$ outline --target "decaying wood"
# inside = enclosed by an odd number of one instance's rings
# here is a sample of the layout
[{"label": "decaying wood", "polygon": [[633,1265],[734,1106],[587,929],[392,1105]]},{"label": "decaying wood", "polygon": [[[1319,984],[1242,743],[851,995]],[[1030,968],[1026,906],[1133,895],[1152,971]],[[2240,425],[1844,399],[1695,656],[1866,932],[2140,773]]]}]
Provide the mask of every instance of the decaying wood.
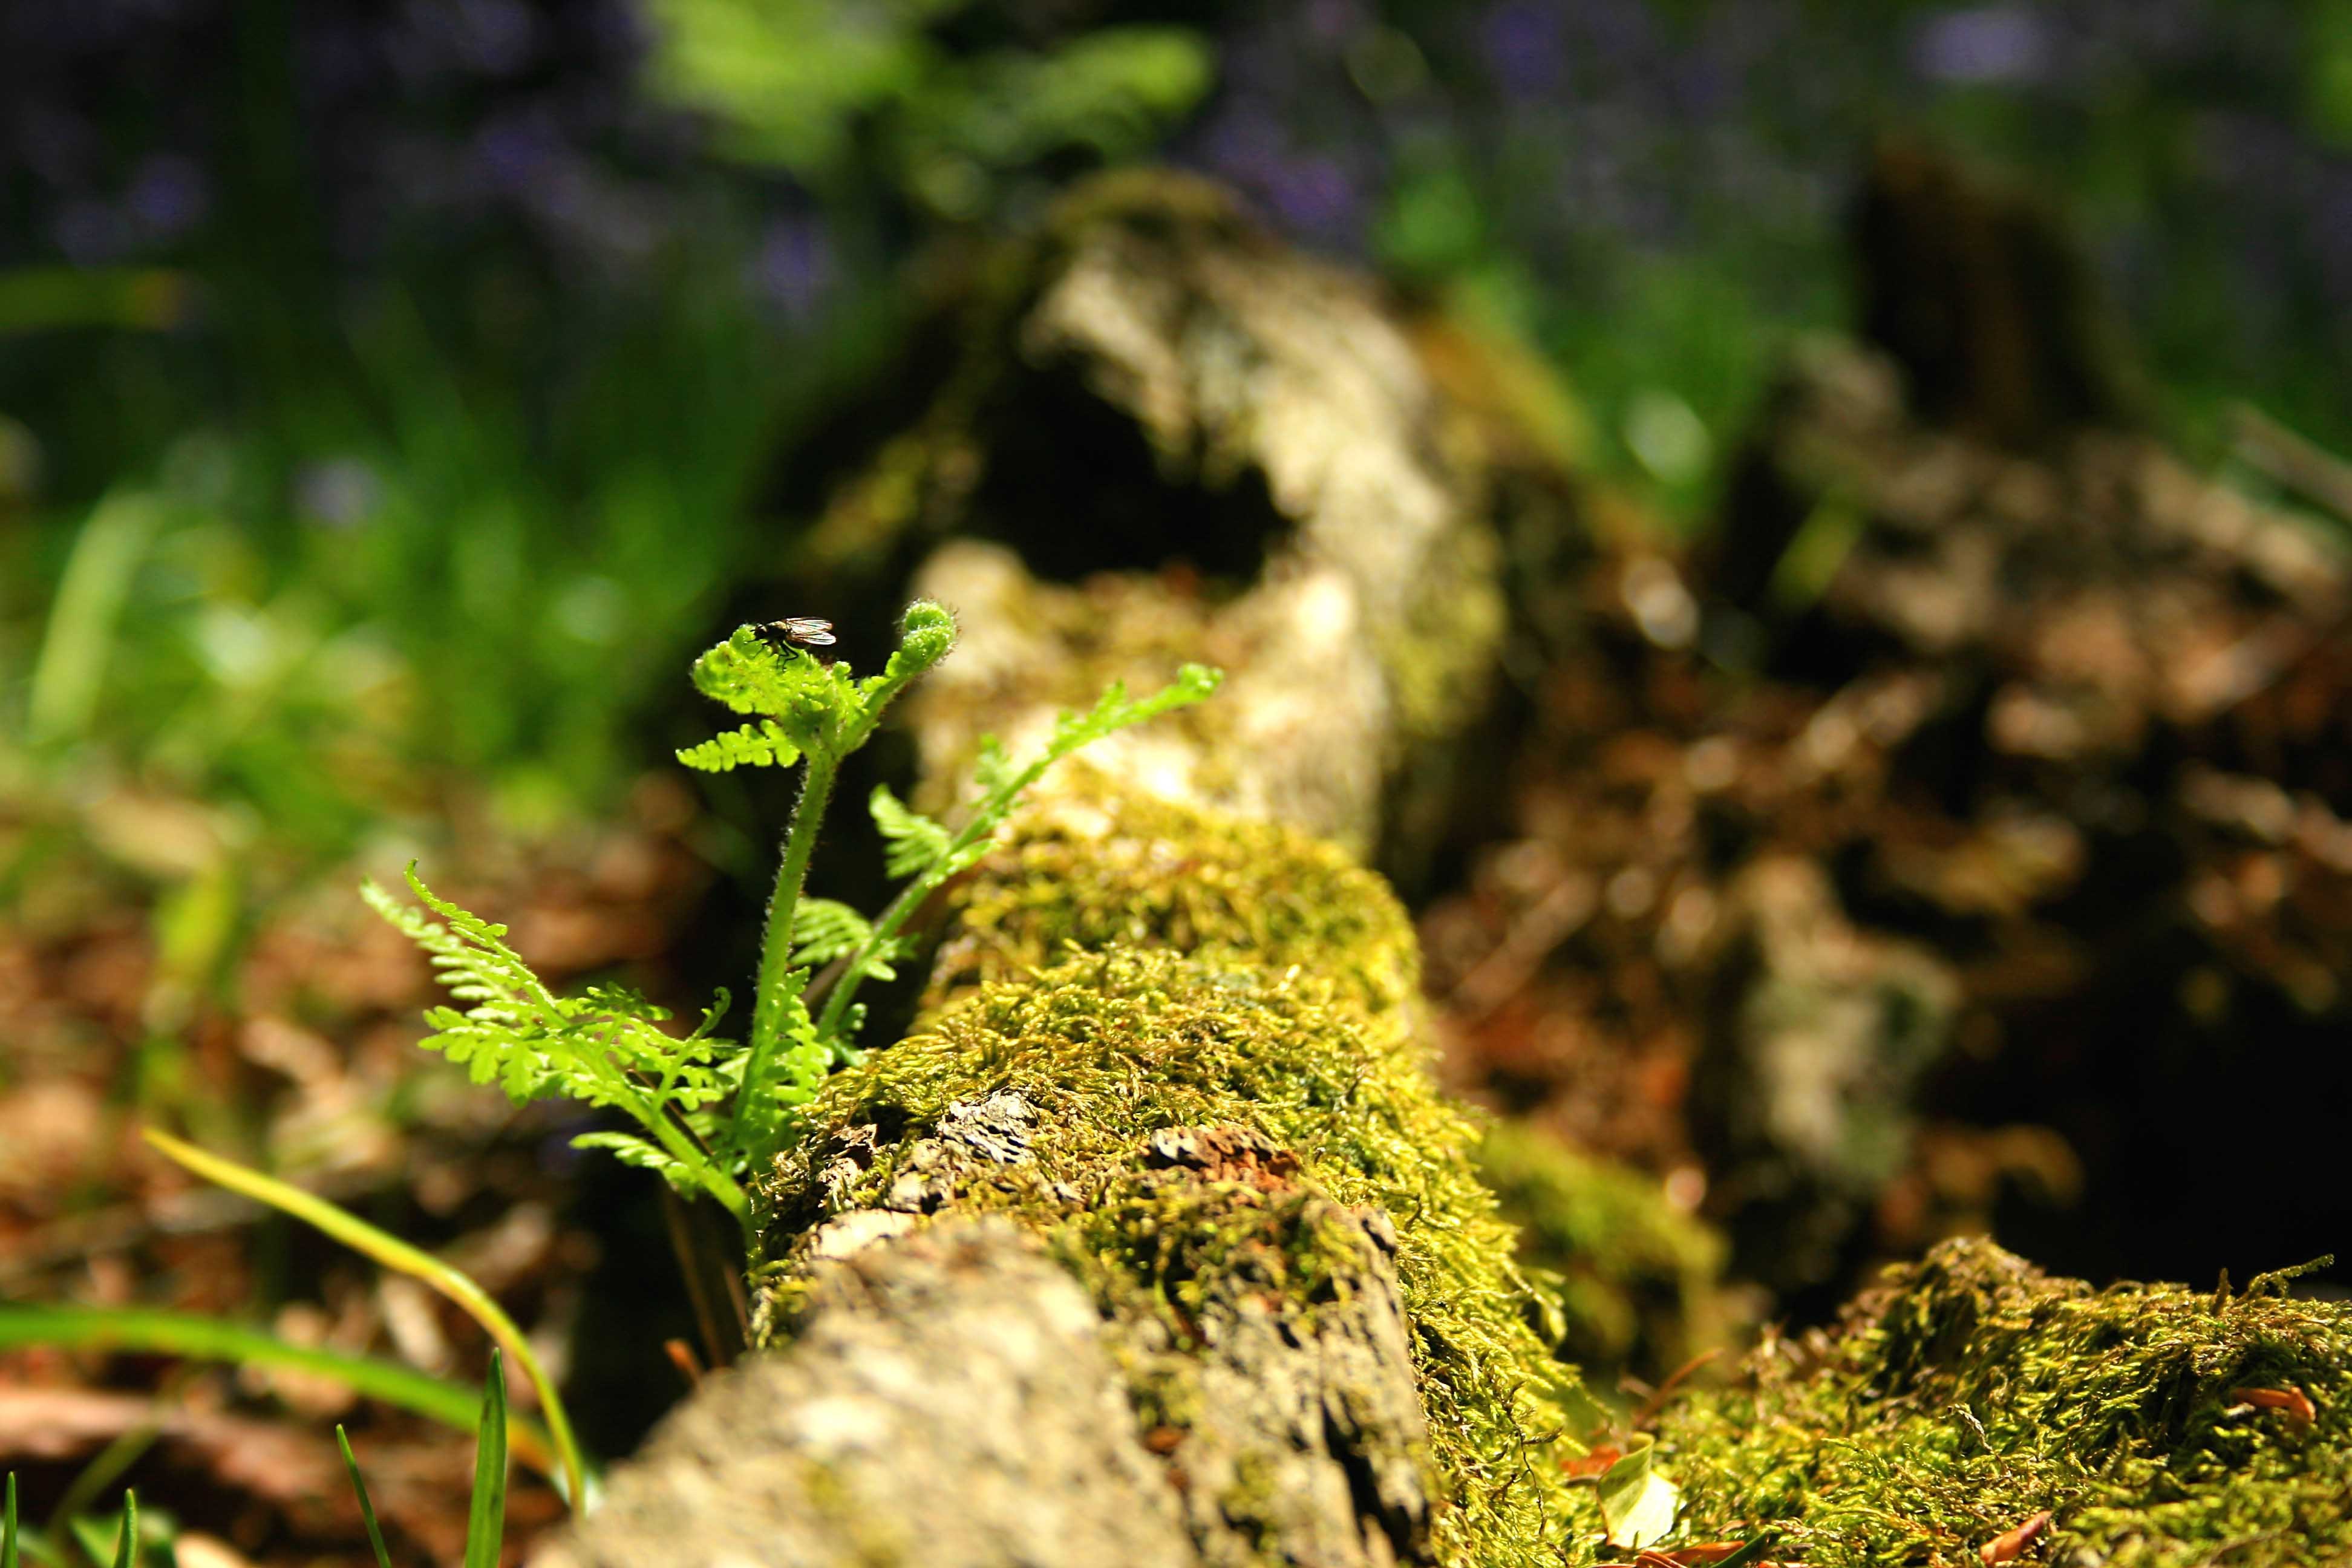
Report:
[{"label": "decaying wood", "polygon": [[806,1317],[789,1348],[722,1374],[613,1479],[607,1498],[564,1555],[541,1560],[588,1564],[920,1563],[955,1568],[1016,1563],[1066,1568],[1112,1563],[1173,1568],[1194,1563],[1175,1498],[1141,1447],[1092,1302],[1029,1237],[1003,1223],[947,1225],[859,1253],[820,1270]]},{"label": "decaying wood", "polygon": [[[1492,1089],[1674,1178],[1740,1224],[1743,1269],[1801,1297],[1882,1245],[1912,1246],[2029,1177],[2057,1196],[2080,1173],[2031,1099],[1971,1137],[1921,1122],[1920,1094],[1956,1061],[2083,1062],[2083,1041],[2213,1020],[2258,989],[2308,1023],[2340,1020],[2352,866],[2342,565],[2298,523],[2196,477],[2138,429],[2089,331],[2034,315],[2034,279],[2067,262],[2000,200],[1937,216],[1942,174],[1896,159],[1867,229],[1889,265],[1967,298],[1873,297],[1879,347],[1816,345],[1794,363],[1733,493],[1729,543],[1706,560],[1536,538],[1574,509],[1429,383],[1402,333],[1360,284],[1282,252],[1196,184],[1120,182],[1077,195],[974,311],[964,357],[927,415],[838,500],[819,545],[838,560],[886,534],[964,619],[968,640],[912,709],[930,803],[949,803],[983,729],[1030,742],[1054,710],[1199,658],[1233,671],[1217,701],[1069,768],[948,918],[923,1031],[827,1086],[810,1140],[779,1166],[755,1356],[688,1402],[564,1548],[580,1565],[1078,1562],[1355,1564],[1572,1563],[1599,1535],[1523,1389],[1474,1409],[1496,1387],[1540,1376],[1515,1312],[1537,1301],[1491,1245],[1492,1215],[1425,1084],[1413,963],[1388,893],[1301,838],[1249,839],[1234,825],[1274,821],[1364,850],[1427,811],[1422,765],[1470,713],[1503,637],[1491,525],[1512,533],[1515,562],[1578,563],[1519,596],[1528,639],[1549,651],[1516,787],[1518,828],[1425,923],[1434,977]],[[1338,1072],[1186,1120],[1121,1119],[1167,1089],[1212,1097],[1254,1058],[1234,1040],[1258,1027],[1337,1042]],[[1346,1117],[1376,1090],[1433,1128],[1412,1180],[1454,1207],[1433,1216],[1349,1139]],[[1450,1342],[1432,1279],[1467,1258],[1468,1295],[1512,1322],[1489,1344]],[[1714,1468],[1693,1521],[1719,1541],[1759,1517],[1735,1468]],[[1737,1399],[1665,1420],[1661,1447],[1738,1443]],[[2210,1187],[2213,1140],[2251,1138],[2244,1122],[2176,1133],[2178,1168]],[[1296,886],[1309,879],[1370,923],[1347,933]],[[2015,1497],[1971,1544],[2044,1506]],[[1505,1434],[1473,1454],[1465,1412]]]},{"label": "decaying wood", "polygon": [[[1177,179],[1083,193],[1030,251],[1030,271],[919,434],[883,457],[919,514],[897,522],[946,534],[915,585],[959,610],[964,641],[916,701],[913,724],[932,802],[950,800],[983,731],[1023,751],[1060,707],[1087,704],[1108,679],[1156,686],[1183,659],[1224,667],[1227,686],[1196,714],[1118,738],[1056,778],[1034,816],[1100,837],[1122,801],[1163,800],[1213,820],[1276,822],[1369,848],[1399,781],[1476,707],[1501,626],[1479,464],[1402,332],[1365,285],[1266,242],[1214,192]],[[1037,1165],[1038,1111],[1003,1089],[954,1102],[917,1128],[854,1120],[818,1135],[772,1240],[788,1284],[761,1317],[771,1350],[719,1376],[667,1423],[562,1550],[583,1568],[851,1563],[1388,1565],[1465,1559],[1445,1547],[1412,1321],[1399,1286],[1396,1230],[1419,1217],[1336,1202],[1307,1176],[1300,1152],[1248,1126],[1165,1127],[1137,1142],[1113,1194],[1069,1194],[1068,1214],[1112,1203],[1184,1215],[1184,1234],[1232,1238],[1139,1296],[1089,1298],[1029,1233],[971,1213],[973,1194],[1029,1184],[1051,1205],[1057,1176]],[[1364,962],[1337,949],[1252,980],[1269,954],[1220,948],[1224,973],[1168,983],[1292,986],[1297,970]],[[949,926],[941,982],[1009,977]],[[1171,492],[1224,520],[1219,540],[1169,530]],[[847,495],[830,526],[878,525],[872,485]],[[1175,841],[1132,859],[1138,878],[1165,879]],[[897,1173],[880,1192],[856,1197],[863,1173],[887,1158]],[[1053,541],[1083,541],[1083,582]],[[1067,415],[1073,447],[1031,420]],[[1407,998],[1380,982],[1390,1019]],[[1272,862],[1236,874],[1279,879]]]},{"label": "decaying wood", "polygon": [[[1873,1259],[1910,1255],[1939,1235],[1990,1227],[2084,1272],[2208,1274],[2224,1259],[2299,1257],[2328,1246],[2352,1211],[2314,1196],[2341,1186],[2295,1140],[2236,1140],[2225,1163],[2198,1153],[2226,1129],[2258,1125],[2280,1082],[2332,1101],[2348,1083],[2338,1039],[2352,1011],[2352,579],[2329,529],[2197,471],[2131,416],[2083,274],[2024,205],[1907,148],[1880,161],[1864,209],[1865,342],[1824,338],[1799,345],[1752,433],[1713,542],[1695,559],[1620,549],[1587,574],[1519,758],[1516,830],[1424,923],[1438,985],[1458,994],[1465,1079],[1582,1142],[1661,1172],[1705,1171],[1707,1212],[1734,1234],[1737,1268],[1801,1310],[1826,1310]],[[2063,284],[2037,298],[2034,280],[2064,265]],[[2039,318],[2068,300],[2068,325]]]},{"label": "decaying wood", "polygon": [[918,730],[929,777],[949,782],[984,731],[1018,748],[1059,707],[1090,703],[1106,676],[1158,682],[1186,658],[1226,668],[1229,686],[1200,718],[1213,738],[1139,730],[1088,754],[1155,793],[1291,825],[1363,850],[1402,816],[1393,792],[1439,788],[1449,737],[1484,700],[1504,621],[1490,515],[1496,503],[1477,421],[1432,384],[1410,336],[1365,279],[1302,257],[1261,234],[1216,187],[1174,174],[1111,177],[1082,189],[1024,249],[1017,278],[982,298],[958,371],[922,423],[838,496],[818,532],[820,559],[849,554],[892,536],[932,552],[915,583],[962,612],[963,644],[924,688]]}]

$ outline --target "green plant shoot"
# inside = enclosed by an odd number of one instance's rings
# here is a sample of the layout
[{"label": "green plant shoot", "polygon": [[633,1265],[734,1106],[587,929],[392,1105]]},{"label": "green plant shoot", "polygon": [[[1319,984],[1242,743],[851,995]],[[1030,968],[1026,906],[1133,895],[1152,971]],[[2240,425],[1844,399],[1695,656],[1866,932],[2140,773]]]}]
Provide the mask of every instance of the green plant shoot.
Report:
[{"label": "green plant shoot", "polygon": [[352,1486],[363,1525],[378,1568],[392,1568],[390,1556],[363,1480],[342,1425],[337,1424],[335,1429],[338,1447]]},{"label": "green plant shoot", "polygon": [[[433,893],[411,866],[406,879],[422,910],[367,883],[366,900],[425,950],[457,1005],[428,1010],[426,1046],[466,1066],[477,1083],[497,1082],[518,1102],[561,1096],[623,1112],[637,1130],[591,1132],[573,1141],[658,1173],[683,1195],[712,1198],[737,1218],[750,1251],[761,1227],[748,1185],[796,1135],[796,1112],[833,1068],[854,1059],[866,1010],[855,999],[866,980],[890,978],[912,947],[902,930],[927,897],[984,856],[1022,799],[1055,763],[1114,732],[1207,698],[1220,682],[1217,671],[1188,664],[1168,688],[1137,699],[1114,683],[1090,710],[1062,714],[1042,752],[1018,766],[992,739],[982,742],[975,774],[978,796],[961,809],[958,828],[917,814],[881,788],[868,806],[886,844],[886,869],[906,884],[877,918],[806,892],[808,866],[843,763],[871,739],[895,699],[952,650],[957,626],[945,607],[919,601],[902,617],[898,646],[879,673],[859,679],[845,661],[825,662],[769,629],[746,625],[695,661],[694,686],[747,721],[677,754],[684,765],[711,773],[750,766],[802,768],[802,789],[785,828],[767,915],[747,1041],[726,1040],[715,1033],[730,1000],[723,991],[689,1033],[671,1034],[668,1012],[618,985],[592,986],[577,997],[559,997],[506,942],[507,931]],[[830,987],[814,1011],[820,972]]]},{"label": "green plant shoot", "polygon": [[132,1568],[136,1559],[139,1536],[138,1514],[135,1491],[126,1490],[124,1497],[124,1510],[113,1559],[113,1568]]},{"label": "green plant shoot", "polygon": [[485,1381],[464,1563],[466,1568],[499,1568],[508,1481],[507,1404],[502,1352],[494,1347]]}]

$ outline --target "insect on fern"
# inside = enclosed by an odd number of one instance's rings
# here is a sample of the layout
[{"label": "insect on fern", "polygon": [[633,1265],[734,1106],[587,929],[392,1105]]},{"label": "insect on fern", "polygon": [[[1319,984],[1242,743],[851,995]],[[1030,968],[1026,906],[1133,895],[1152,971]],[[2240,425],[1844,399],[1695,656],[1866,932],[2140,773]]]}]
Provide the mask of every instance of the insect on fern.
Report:
[{"label": "insect on fern", "polygon": [[868,799],[888,875],[905,884],[877,916],[805,893],[807,867],[843,762],[871,739],[893,700],[953,648],[956,623],[941,605],[919,601],[905,612],[898,645],[880,672],[859,679],[844,661],[823,661],[807,649],[833,642],[830,624],[806,616],[740,628],[695,661],[693,684],[745,721],[677,754],[682,764],[713,773],[742,767],[801,768],[802,788],[783,834],[745,1040],[717,1035],[730,1001],[723,991],[692,1030],[674,1032],[670,1013],[625,987],[597,984],[574,996],[557,995],[507,942],[508,930],[436,895],[409,867],[413,906],[369,882],[362,896],[426,952],[452,1003],[428,1010],[425,1044],[518,1100],[563,1097],[624,1114],[635,1130],[590,1132],[573,1141],[657,1173],[682,1194],[711,1197],[739,1219],[749,1247],[760,1228],[748,1184],[795,1136],[797,1112],[829,1072],[854,1059],[866,1009],[856,999],[866,981],[890,979],[913,947],[903,928],[930,893],[983,857],[1021,800],[1055,762],[1114,732],[1204,699],[1217,687],[1217,672],[1189,664],[1167,688],[1138,699],[1114,684],[1090,710],[1062,714],[1041,752],[1018,765],[993,740],[983,741],[975,772],[976,795],[950,825],[919,814],[881,787]]}]

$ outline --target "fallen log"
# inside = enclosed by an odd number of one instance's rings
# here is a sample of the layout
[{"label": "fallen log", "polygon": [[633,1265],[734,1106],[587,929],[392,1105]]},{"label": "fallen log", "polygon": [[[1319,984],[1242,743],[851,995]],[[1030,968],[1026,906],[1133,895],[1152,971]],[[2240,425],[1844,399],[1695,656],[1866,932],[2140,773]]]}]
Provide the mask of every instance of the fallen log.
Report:
[{"label": "fallen log", "polygon": [[[1502,634],[1491,524],[1531,489],[1496,482],[1475,423],[1432,389],[1402,332],[1360,284],[1282,252],[1201,186],[1129,181],[1081,193],[1000,278],[939,401],[835,510],[834,541],[878,529],[926,541],[920,589],[958,605],[971,635],[914,711],[932,803],[950,801],[983,729],[1013,742],[1110,678],[1159,679],[1181,658],[1234,671],[1219,702],[1070,768],[949,902],[915,1031],[824,1087],[803,1138],[766,1180],[777,1219],[753,1268],[755,1352],[676,1412],[556,1553],[572,1564],[1515,1564],[1715,1560],[1778,1531],[1782,1562],[1896,1563],[2069,1552],[2077,1564],[2300,1561],[2312,1544],[2352,1545],[2339,1480],[2347,1320],[2340,1307],[2159,1289],[2096,1295],[1977,1243],[1945,1247],[1856,1305],[1833,1334],[1767,1343],[1730,1387],[1655,1399],[1656,1444],[1605,1433],[1642,1471],[1638,1527],[1600,1504],[1619,1471],[1577,1439],[1606,1417],[1549,1352],[1559,1321],[1473,1168],[1475,1127],[1437,1091],[1413,931],[1361,855],[1414,819],[1429,754],[1472,715]],[[1876,1047],[1916,1009],[1885,982],[1905,975],[1926,1006],[1950,991],[1948,970],[1911,944],[1860,940],[1819,872],[1769,861],[1750,869],[1728,922],[1727,1046],[1768,1045],[1793,1007],[1851,1015],[1858,1079],[1889,1071]],[[1690,646],[1670,568],[1620,595],[1652,646]],[[1702,794],[1714,774],[1677,752],[1672,763]]]},{"label": "fallen log", "polygon": [[[1049,782],[1008,843],[954,893],[917,1033],[829,1081],[768,1187],[778,1222],[754,1270],[756,1354],[671,1418],[563,1550],[583,1564],[786,1563],[1344,1564],[1556,1562],[1573,1534],[1561,1396],[1574,1383],[1535,1326],[1547,1311],[1473,1167],[1476,1128],[1435,1089],[1412,928],[1391,892],[1354,858],[1381,837],[1384,805],[1476,710],[1501,626],[1481,471],[1457,422],[1370,289],[1260,237],[1212,190],[1158,178],[1082,193],[1026,253],[1028,269],[925,430],[917,490],[955,531],[918,574],[918,591],[958,608],[967,637],[913,709],[927,795],[949,802],[983,731],[1020,752],[1057,708],[1202,658],[1230,671],[1214,705],[1101,747]],[[1065,453],[1055,484],[1094,487],[1099,526],[1023,514],[1003,500],[1034,432],[991,444],[1031,408],[1081,395],[1150,447],[1142,489],[1255,488],[1247,539],[1228,529],[1213,580],[1165,507],[1121,509],[1087,452]],[[1034,574],[1022,544],[1075,536],[1119,570],[1068,583]]]}]

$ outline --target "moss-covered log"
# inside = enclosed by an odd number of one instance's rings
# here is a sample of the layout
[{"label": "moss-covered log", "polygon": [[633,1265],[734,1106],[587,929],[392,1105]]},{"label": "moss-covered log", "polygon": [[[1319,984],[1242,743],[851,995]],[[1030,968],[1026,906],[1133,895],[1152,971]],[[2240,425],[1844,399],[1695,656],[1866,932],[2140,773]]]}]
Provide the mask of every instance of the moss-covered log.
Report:
[{"label": "moss-covered log", "polygon": [[[1435,1089],[1412,925],[1382,880],[1360,867],[1391,803],[1476,710],[1499,636],[1499,598],[1476,452],[1370,289],[1256,237],[1215,192],[1176,180],[1084,194],[1021,257],[919,447],[887,451],[877,474],[920,468],[927,524],[984,536],[944,543],[917,574],[919,590],[958,607],[966,640],[915,702],[914,731],[932,804],[945,805],[985,730],[1020,752],[1058,707],[1087,702],[1108,679],[1158,680],[1183,658],[1222,663],[1231,678],[1213,705],[1103,747],[1050,780],[1007,844],[954,892],[918,1031],[830,1080],[768,1188],[778,1220],[755,1274],[758,1355],[672,1421],[568,1548],[585,1563],[1161,1562],[1171,1520],[1182,1562],[1214,1564],[1551,1563],[1577,1536],[1560,1397],[1574,1386],[1540,1329],[1548,1311],[1474,1167],[1477,1129]],[[1038,528],[1004,501],[1038,437],[1024,420],[1075,398],[1072,437],[1110,421],[1154,456],[1113,495],[1087,457],[1061,452],[1052,485],[1092,497],[1101,526]],[[1024,1464],[974,1431],[1012,1419],[1035,1427],[1046,1462]],[[1126,1448],[1102,1462],[1097,1417],[1107,1374],[1127,1413]],[[693,1522],[724,1495],[778,1518],[699,1535]],[[1093,577],[1020,552],[1055,536],[1086,539]],[[1190,491],[1223,535],[1170,533],[1193,521],[1145,496]],[[957,1524],[931,1531],[908,1511],[917,1492]],[[1138,1464],[1159,1489],[1130,1496]]]},{"label": "moss-covered log", "polygon": [[[1200,186],[1122,183],[1080,196],[992,283],[963,363],[932,410],[835,509],[832,546],[861,529],[945,536],[918,580],[963,610],[971,638],[916,706],[916,745],[939,805],[988,728],[1014,742],[1110,678],[1153,679],[1184,658],[1234,669],[1218,704],[1068,769],[942,910],[931,984],[913,1034],[831,1079],[766,1186],[778,1218],[754,1269],[756,1353],[677,1413],[563,1549],[577,1564],[830,1564],[1517,1565],[1713,1561],[1769,1529],[1780,1563],[1920,1564],[2021,1559],[2098,1565],[2319,1561],[2347,1543],[2339,1399],[2350,1352],[2342,1308],[2159,1289],[2095,1293],[1976,1244],[1948,1247],[1857,1305],[1835,1334],[1766,1347],[1730,1388],[1666,1399],[1656,1436],[1648,1542],[1578,1435],[1602,1417],[1558,1361],[1559,1307],[1526,1271],[1475,1163],[1479,1130],[1436,1090],[1413,932],[1391,892],[1357,860],[1467,714],[1498,643],[1489,476],[1396,327],[1361,287],[1273,247]],[[1937,973],[1890,949],[1863,968],[1825,886],[1759,873],[1745,925],[1744,1039],[1796,1006],[1877,1024],[1919,1011],[1884,975]],[[1498,1155],[1518,1202],[1574,1247],[1579,1167]],[[1666,1279],[1703,1276],[1711,1248],[1667,1207],[1620,1203],[1653,1235]],[[1056,558],[1027,512],[1068,529],[1073,504],[1101,524]],[[1072,442],[1132,459],[1091,465]]]}]

